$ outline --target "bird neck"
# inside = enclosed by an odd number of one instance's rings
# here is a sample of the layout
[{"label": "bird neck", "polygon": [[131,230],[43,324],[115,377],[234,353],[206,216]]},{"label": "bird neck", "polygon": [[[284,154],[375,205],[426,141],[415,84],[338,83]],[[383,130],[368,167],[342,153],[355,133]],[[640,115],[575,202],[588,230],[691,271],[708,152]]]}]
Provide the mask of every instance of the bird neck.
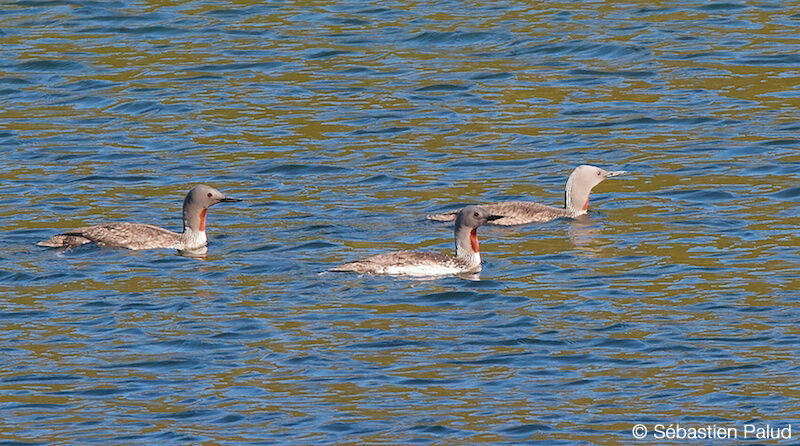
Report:
[{"label": "bird neck", "polygon": [[472,228],[459,226],[454,229],[455,237],[455,241],[456,257],[467,262],[471,266],[480,265],[481,261],[479,249],[479,243],[477,235],[477,228]]},{"label": "bird neck", "polygon": [[576,172],[573,172],[568,179],[565,189],[565,208],[574,216],[585,214],[588,209],[589,198],[592,188],[591,186],[577,180]]},{"label": "bird neck", "polygon": [[193,247],[205,246],[207,241],[206,230],[206,220],[207,208],[197,206],[192,204],[188,197],[184,202],[183,211],[183,230],[182,237],[187,245]]}]

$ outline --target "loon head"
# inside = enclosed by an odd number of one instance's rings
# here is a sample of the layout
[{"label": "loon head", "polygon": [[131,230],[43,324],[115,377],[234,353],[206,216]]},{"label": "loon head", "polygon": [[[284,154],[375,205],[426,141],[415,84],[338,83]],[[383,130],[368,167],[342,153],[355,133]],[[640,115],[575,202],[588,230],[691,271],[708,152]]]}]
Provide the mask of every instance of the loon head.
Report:
[{"label": "loon head", "polygon": [[607,178],[626,174],[626,171],[608,171],[598,167],[589,165],[580,165],[570,175],[566,184],[565,191],[565,208],[569,210],[576,216],[586,213],[588,206],[589,198],[592,188]]}]

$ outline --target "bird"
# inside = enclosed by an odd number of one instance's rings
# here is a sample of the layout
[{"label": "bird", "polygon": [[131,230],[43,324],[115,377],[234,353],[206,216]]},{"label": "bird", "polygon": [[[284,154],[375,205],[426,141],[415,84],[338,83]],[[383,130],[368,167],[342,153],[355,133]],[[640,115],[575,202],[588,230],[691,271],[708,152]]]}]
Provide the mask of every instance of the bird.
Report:
[{"label": "bird", "polygon": [[[490,224],[509,226],[538,222],[547,222],[559,218],[575,218],[587,213],[590,193],[592,188],[607,178],[626,174],[626,171],[608,171],[598,167],[589,165],[579,165],[570,175],[565,186],[565,204],[563,209],[534,202],[510,201],[481,204],[490,214],[501,216]],[[459,210],[428,215],[429,220],[446,222],[454,220]]]},{"label": "bird", "polygon": [[36,244],[39,246],[57,248],[70,248],[92,243],[102,246],[139,250],[166,248],[194,254],[205,254],[207,241],[206,228],[206,215],[209,207],[220,202],[240,202],[240,199],[229,197],[211,186],[200,184],[193,187],[187,194],[183,203],[183,231],[178,233],[150,224],[123,222],[115,222],[77,228],[51,237]]},{"label": "bird", "polygon": [[455,218],[454,238],[455,242],[455,256],[432,252],[422,251],[400,251],[378,254],[365,259],[343,264],[330,269],[331,272],[352,272],[362,274],[426,277],[467,274],[474,274],[481,271],[481,261],[477,231],[478,227],[488,222],[500,218],[500,216],[490,214],[484,207],[472,205],[465,207],[459,211]]}]

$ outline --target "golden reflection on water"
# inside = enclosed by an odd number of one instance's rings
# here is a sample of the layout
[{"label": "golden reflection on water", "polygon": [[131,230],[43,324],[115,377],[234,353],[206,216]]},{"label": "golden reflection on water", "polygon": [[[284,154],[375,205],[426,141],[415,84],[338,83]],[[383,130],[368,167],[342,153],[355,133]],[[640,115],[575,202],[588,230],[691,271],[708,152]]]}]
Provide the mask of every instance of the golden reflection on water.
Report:
[{"label": "golden reflection on water", "polygon": [[584,218],[571,222],[568,232],[571,243],[584,255],[593,256],[601,253],[603,247],[598,245],[599,241],[597,240],[598,236],[602,234],[602,229],[592,224],[589,220],[588,215],[585,215]]}]

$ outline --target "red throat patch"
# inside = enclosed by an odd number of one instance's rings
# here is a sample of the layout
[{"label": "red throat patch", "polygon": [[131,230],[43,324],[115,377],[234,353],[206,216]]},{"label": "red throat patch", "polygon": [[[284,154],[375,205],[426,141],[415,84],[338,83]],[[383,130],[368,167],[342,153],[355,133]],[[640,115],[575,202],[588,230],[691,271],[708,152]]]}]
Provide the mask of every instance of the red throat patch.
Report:
[{"label": "red throat patch", "polygon": [[200,214],[199,230],[201,231],[205,231],[206,225],[206,219],[207,209],[203,209]]},{"label": "red throat patch", "polygon": [[586,211],[587,209],[588,211],[589,202],[589,198],[587,195],[587,198],[583,206],[582,210]]},{"label": "red throat patch", "polygon": [[479,253],[479,243],[477,235],[477,228],[473,228],[470,233],[470,242],[472,250],[476,253]]}]

